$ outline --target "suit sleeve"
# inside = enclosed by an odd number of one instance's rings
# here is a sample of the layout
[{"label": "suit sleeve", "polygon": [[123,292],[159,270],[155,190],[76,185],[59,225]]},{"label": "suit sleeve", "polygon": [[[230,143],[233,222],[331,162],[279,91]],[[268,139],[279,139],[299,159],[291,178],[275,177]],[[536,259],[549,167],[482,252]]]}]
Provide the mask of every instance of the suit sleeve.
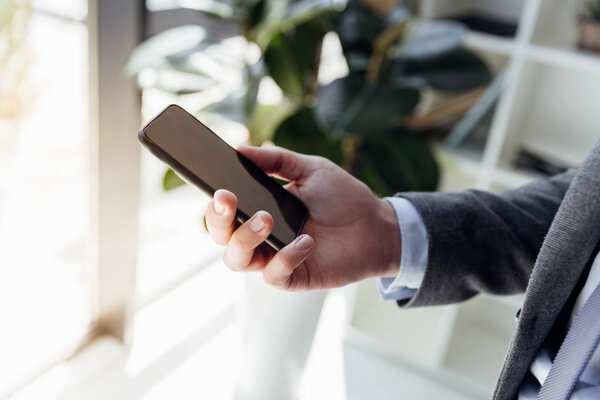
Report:
[{"label": "suit sleeve", "polygon": [[497,194],[473,190],[454,193],[403,193],[399,195],[410,201],[420,213],[426,228],[428,241],[427,265],[421,286],[411,299],[397,301],[400,306],[413,307],[456,303],[470,298],[481,292],[493,294],[512,294],[524,292],[539,250],[546,234],[576,171],[571,170],[548,179],[537,181],[519,188]]}]

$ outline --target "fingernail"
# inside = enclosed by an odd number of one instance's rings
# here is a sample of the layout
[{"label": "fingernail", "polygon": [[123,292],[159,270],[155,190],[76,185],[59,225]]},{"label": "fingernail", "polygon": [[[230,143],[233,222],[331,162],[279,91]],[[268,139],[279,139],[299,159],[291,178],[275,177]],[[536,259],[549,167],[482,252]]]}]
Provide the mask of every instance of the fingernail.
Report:
[{"label": "fingernail", "polygon": [[311,247],[312,241],[309,236],[303,235],[296,241],[295,246],[297,249],[302,251],[306,250]]},{"label": "fingernail", "polygon": [[221,214],[223,213],[225,209],[223,205],[217,201],[216,197],[213,201],[213,207],[215,211],[217,214]]},{"label": "fingernail", "polygon": [[265,226],[265,224],[260,215],[261,214],[256,214],[251,220],[249,226],[250,229],[254,232],[258,232],[262,230]]}]

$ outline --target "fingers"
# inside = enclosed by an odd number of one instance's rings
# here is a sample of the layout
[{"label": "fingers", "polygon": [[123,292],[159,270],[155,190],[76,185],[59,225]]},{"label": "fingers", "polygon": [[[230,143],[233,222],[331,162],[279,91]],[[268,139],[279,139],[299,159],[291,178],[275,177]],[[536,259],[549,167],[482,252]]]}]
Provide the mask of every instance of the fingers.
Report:
[{"label": "fingers", "polygon": [[273,146],[264,148],[254,147],[241,147],[237,150],[248,158],[268,174],[272,174],[291,181],[297,181],[315,169],[315,157],[299,154],[280,147]]},{"label": "fingers", "polygon": [[[259,211],[251,218],[243,224],[232,234],[223,256],[223,261],[230,269],[238,271],[243,270],[247,270],[251,263],[256,249],[268,236],[272,230],[273,226],[273,219],[270,214],[264,211]],[[254,269],[262,267],[261,265],[254,265]]]},{"label": "fingers", "polygon": [[216,191],[212,199],[207,208],[205,216],[208,229],[211,236],[216,243],[223,245],[228,243],[234,231],[235,225],[235,219],[237,207],[237,199],[234,194],[226,190],[221,189]]},{"label": "fingers", "polygon": [[230,269],[237,270],[252,270],[263,269],[275,252],[270,247],[258,252],[254,251],[268,236],[273,228],[273,218],[266,211],[260,211],[242,225],[236,230],[237,197],[232,193],[222,189],[216,191],[206,210],[206,220],[208,229],[211,236],[216,243],[227,246],[224,253],[223,260]]},{"label": "fingers", "polygon": [[291,282],[291,277],[296,268],[302,264],[310,255],[314,247],[314,241],[309,235],[303,234],[297,238],[291,243],[279,251],[266,266],[263,271],[263,278],[268,284],[285,289],[289,289]]}]

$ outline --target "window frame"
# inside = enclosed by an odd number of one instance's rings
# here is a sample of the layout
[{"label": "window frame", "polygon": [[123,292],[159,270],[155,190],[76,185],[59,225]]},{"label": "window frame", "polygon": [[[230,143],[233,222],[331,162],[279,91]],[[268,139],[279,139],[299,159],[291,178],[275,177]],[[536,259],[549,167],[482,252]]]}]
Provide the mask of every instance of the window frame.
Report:
[{"label": "window frame", "polygon": [[87,330],[76,340],[56,349],[52,357],[33,367],[2,395],[10,396],[18,392],[57,364],[71,357],[101,335],[106,334],[113,336],[127,346],[131,340],[135,307],[135,275],[137,258],[139,195],[140,149],[135,134],[140,126],[140,94],[131,78],[126,76],[124,68],[131,52],[141,40],[145,13],[145,0],[87,0],[88,11],[86,19],[78,20],[56,14],[42,8],[34,11],[44,14],[86,24],[88,35],[88,60],[89,98],[88,145],[89,166],[88,199],[89,218],[84,238],[85,248],[84,266],[89,296],[90,318]]},{"label": "window frame", "polygon": [[90,157],[91,163],[90,192],[91,208],[88,256],[88,265],[91,270],[92,320],[98,334],[110,334],[127,345],[131,344],[135,306],[135,282],[138,241],[138,223],[140,176],[140,147],[135,133],[140,129],[140,94],[131,78],[126,76],[124,68],[131,53],[142,37],[145,8],[145,0],[88,0],[88,13],[90,112]]}]

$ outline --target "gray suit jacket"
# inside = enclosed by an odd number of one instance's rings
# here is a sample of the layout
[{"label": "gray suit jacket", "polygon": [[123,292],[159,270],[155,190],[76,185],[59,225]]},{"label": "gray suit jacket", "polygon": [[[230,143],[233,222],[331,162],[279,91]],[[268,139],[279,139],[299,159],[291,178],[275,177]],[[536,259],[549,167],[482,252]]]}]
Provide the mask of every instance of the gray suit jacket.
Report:
[{"label": "gray suit jacket", "polygon": [[501,400],[514,399],[530,364],[568,300],[576,285],[595,256],[600,239],[600,141],[579,169],[497,195],[478,191],[468,191],[457,193],[403,193],[420,212],[428,232],[429,242],[428,264],[421,287],[409,302],[399,302],[401,306],[410,307],[453,303],[465,300],[481,292],[496,294],[511,294],[526,291],[524,304],[492,398]]}]

